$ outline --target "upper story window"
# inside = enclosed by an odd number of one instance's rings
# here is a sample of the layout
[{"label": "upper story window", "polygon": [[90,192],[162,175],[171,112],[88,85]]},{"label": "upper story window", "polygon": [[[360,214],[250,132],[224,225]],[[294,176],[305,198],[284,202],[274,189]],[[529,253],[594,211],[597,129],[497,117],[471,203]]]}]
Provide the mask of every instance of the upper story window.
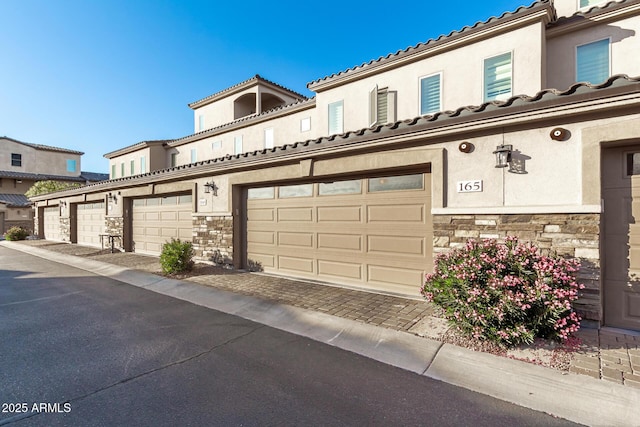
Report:
[{"label": "upper story window", "polygon": [[274,146],[274,129],[272,128],[266,128],[264,132],[264,146],[266,149],[273,148]]},{"label": "upper story window", "polygon": [[504,100],[512,97],[512,53],[508,52],[491,58],[485,59],[484,64],[484,102],[495,100]]},{"label": "upper story window", "polygon": [[66,161],[67,167],[67,172],[76,172],[77,165],[76,160],[69,159]]},{"label": "upper story window", "polygon": [[11,156],[11,166],[20,167],[22,166],[22,155],[17,153],[12,153]]},{"label": "upper story window", "polygon": [[111,169],[111,179],[115,179],[116,177],[116,165],[114,164],[112,164]]},{"label": "upper story window", "polygon": [[422,115],[429,114],[441,111],[441,74],[440,73],[429,76],[423,77],[420,80],[420,114]]},{"label": "upper story window", "polygon": [[205,126],[205,119],[203,115],[199,115],[198,118],[198,130],[200,131],[204,130]]},{"label": "upper story window", "polygon": [[344,132],[343,127],[343,100],[329,104],[328,109],[328,130],[330,135],[336,134],[340,134]]},{"label": "upper story window", "polygon": [[222,142],[221,140],[217,140],[212,142],[212,150],[218,150],[222,148]]},{"label": "upper story window", "polygon": [[596,5],[604,2],[604,0],[579,0],[579,7],[582,8],[583,8]]},{"label": "upper story window", "polygon": [[243,151],[243,139],[242,135],[238,136],[235,136],[234,139],[234,154],[241,154]]},{"label": "upper story window", "polygon": [[300,121],[300,131],[302,132],[306,132],[311,130],[311,117],[305,117],[307,118],[302,118]]},{"label": "upper story window", "polygon": [[146,156],[145,158],[144,156],[140,158],[140,172],[141,174],[146,173]]},{"label": "upper story window", "polygon": [[171,153],[170,158],[170,167],[176,167],[177,165],[177,153]]},{"label": "upper story window", "polygon": [[395,92],[388,91],[388,89],[379,89],[377,85],[369,93],[370,104],[369,107],[369,125],[372,126],[378,124],[385,124],[391,121],[395,121]]},{"label": "upper story window", "polygon": [[135,175],[135,160],[131,160],[130,163],[130,175]]},{"label": "upper story window", "polygon": [[125,164],[123,161],[121,164],[121,177],[124,177],[125,175]]},{"label": "upper story window", "polygon": [[190,157],[191,163],[196,163],[197,161],[197,148],[196,150],[195,148],[190,150]]},{"label": "upper story window", "polygon": [[610,75],[610,43],[609,39],[602,40],[579,46],[576,49],[576,82],[587,82],[593,84],[598,84],[604,82]]}]

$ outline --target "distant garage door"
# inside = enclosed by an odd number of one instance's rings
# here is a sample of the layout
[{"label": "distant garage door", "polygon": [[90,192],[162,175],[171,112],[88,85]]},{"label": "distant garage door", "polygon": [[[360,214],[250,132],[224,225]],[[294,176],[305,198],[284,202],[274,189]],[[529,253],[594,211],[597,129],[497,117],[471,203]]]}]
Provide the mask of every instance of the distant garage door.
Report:
[{"label": "distant garage door", "polygon": [[249,189],[247,193],[247,264],[258,264],[264,271],[410,295],[418,295],[424,273],[432,268],[432,230],[429,174],[413,174],[338,181],[332,182]]},{"label": "distant garage door", "polygon": [[133,200],[133,219],[132,223],[133,235],[133,246],[135,252],[157,255],[161,253],[162,245],[173,238],[190,241],[192,240],[192,195],[187,195],[139,199]]},{"label": "distant garage door", "polygon": [[104,232],[105,226],[105,202],[97,202],[95,203],[85,203],[77,205],[77,243],[92,246],[100,246],[101,243],[99,234]]},{"label": "distant garage door", "polygon": [[60,215],[58,206],[53,206],[44,208],[44,232],[46,240],[54,240],[59,241],[61,240],[60,225]]}]

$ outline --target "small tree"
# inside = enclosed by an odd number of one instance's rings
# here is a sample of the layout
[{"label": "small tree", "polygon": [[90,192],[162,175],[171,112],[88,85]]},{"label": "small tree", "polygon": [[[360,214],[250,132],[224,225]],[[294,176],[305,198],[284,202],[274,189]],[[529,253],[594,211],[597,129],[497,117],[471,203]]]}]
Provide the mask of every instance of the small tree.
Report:
[{"label": "small tree", "polygon": [[30,188],[25,192],[25,196],[30,197],[37,196],[43,194],[59,191],[80,187],[82,185],[78,183],[49,180],[43,181],[38,181]]}]

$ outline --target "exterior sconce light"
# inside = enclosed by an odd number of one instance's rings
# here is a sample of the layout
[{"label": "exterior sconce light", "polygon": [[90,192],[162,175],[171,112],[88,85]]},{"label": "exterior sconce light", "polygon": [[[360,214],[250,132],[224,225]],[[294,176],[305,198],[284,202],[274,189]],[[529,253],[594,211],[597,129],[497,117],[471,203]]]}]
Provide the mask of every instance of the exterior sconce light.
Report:
[{"label": "exterior sconce light", "polygon": [[508,166],[511,161],[512,145],[504,145],[504,144],[497,147],[495,151],[492,153],[496,155],[496,168],[503,168]]},{"label": "exterior sconce light", "polygon": [[217,196],[217,192],[218,188],[213,180],[210,182],[208,182],[204,184],[204,192],[207,194],[211,193],[213,196]]},{"label": "exterior sconce light", "polygon": [[110,192],[107,197],[109,201],[110,202],[114,202],[112,203],[117,204],[117,195],[121,194],[120,193],[119,191],[116,195],[116,193],[112,193]]},{"label": "exterior sconce light", "polygon": [[63,209],[67,206],[67,202],[65,201],[60,201],[60,205]]}]

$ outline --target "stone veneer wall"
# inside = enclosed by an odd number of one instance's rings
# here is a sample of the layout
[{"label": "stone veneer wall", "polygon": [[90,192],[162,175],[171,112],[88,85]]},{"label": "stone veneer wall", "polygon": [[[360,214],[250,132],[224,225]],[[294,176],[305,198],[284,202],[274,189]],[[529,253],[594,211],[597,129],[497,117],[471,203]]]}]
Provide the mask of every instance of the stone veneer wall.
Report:
[{"label": "stone veneer wall", "polygon": [[[109,234],[123,236],[124,234],[124,230],[123,226],[124,222],[123,218],[114,216],[114,217],[107,216],[105,219],[105,228],[104,232]],[[123,243],[121,238],[120,241],[115,240],[116,246],[117,244],[122,251],[123,249]],[[105,238],[105,245],[107,241]]]},{"label": "stone veneer wall", "polygon": [[71,226],[70,222],[71,222],[70,218],[66,217],[61,217],[60,220],[60,240],[61,240],[65,242],[71,242]]},{"label": "stone veneer wall", "polygon": [[434,255],[464,245],[469,238],[483,239],[485,238],[502,239],[508,236],[517,236],[519,240],[532,242],[544,251],[553,252],[566,257],[574,257],[579,259],[582,265],[578,275],[578,281],[586,286],[581,292],[580,297],[574,305],[585,321],[585,325],[596,322],[598,326],[602,320],[600,253],[599,249],[600,239],[600,214],[497,214],[495,215],[434,215],[433,220],[434,235],[433,242]]},{"label": "stone veneer wall", "polygon": [[233,266],[233,216],[193,216],[193,245],[196,259],[213,263],[227,267]]}]

